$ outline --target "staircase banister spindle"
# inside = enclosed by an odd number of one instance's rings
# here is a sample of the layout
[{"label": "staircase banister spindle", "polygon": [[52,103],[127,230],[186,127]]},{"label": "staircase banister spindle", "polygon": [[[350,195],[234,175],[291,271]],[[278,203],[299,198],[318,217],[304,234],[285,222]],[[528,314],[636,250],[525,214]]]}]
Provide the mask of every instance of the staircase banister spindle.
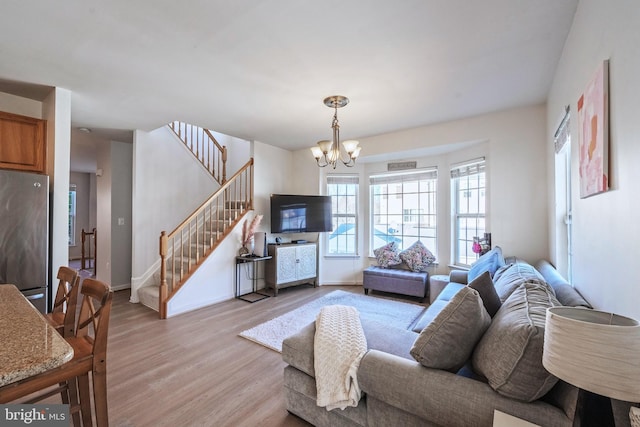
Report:
[{"label": "staircase banister spindle", "polygon": [[219,143],[210,131],[209,129],[203,128],[205,133],[206,133],[212,142],[218,149],[218,150],[222,152],[225,146],[223,146],[220,144]]},{"label": "staircase banister spindle", "polygon": [[242,176],[245,171],[253,165],[253,158],[251,158],[240,170],[233,175],[229,181],[225,183],[209,198],[203,203],[188,217],[179,225],[168,235],[171,239],[179,230],[183,228],[197,216],[207,205],[217,198],[219,194],[226,190],[236,178]]},{"label": "staircase banister spindle", "polygon": [[[175,121],[168,124],[168,126],[186,146],[204,167],[219,184],[226,182],[226,147],[219,144],[209,129],[204,128],[186,123]],[[219,159],[222,159],[222,165],[219,164]]]},{"label": "staircase banister spindle", "polygon": [[160,276],[159,299],[159,313],[161,319],[166,319],[166,304],[168,293],[166,278],[166,263],[168,240],[165,230],[161,231],[159,246],[161,261]]}]

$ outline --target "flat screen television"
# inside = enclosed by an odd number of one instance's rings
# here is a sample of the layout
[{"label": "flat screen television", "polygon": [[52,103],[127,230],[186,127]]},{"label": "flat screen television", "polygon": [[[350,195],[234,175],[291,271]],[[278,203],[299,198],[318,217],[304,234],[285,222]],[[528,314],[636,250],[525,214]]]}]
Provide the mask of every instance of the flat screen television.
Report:
[{"label": "flat screen television", "polygon": [[316,232],[328,232],[332,231],[331,205],[331,196],[305,195],[294,195],[272,194],[270,199],[271,209],[271,233],[293,233]]}]

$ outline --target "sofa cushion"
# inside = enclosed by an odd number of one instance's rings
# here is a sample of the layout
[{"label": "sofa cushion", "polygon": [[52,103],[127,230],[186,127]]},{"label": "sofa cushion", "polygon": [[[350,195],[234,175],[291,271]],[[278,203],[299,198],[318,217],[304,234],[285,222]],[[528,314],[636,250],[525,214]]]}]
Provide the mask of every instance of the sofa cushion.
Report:
[{"label": "sofa cushion", "polygon": [[[367,350],[374,349],[412,360],[410,349],[418,334],[409,330],[393,327],[362,317],[360,321],[367,341]],[[314,350],[315,322],[312,322],[298,332],[283,340],[282,349],[282,355],[283,361],[312,377],[315,377],[314,364]]]},{"label": "sofa cushion", "polygon": [[437,298],[439,300],[450,301],[455,295],[461,289],[465,287],[465,285],[459,283],[451,282],[445,286],[445,287],[440,293]]},{"label": "sofa cushion", "polygon": [[490,326],[474,350],[472,360],[474,370],[487,379],[489,384],[495,391],[504,396],[528,402],[538,399],[548,392],[557,382],[557,378],[548,372],[542,365],[542,358],[546,309],[560,304],[547,286],[537,283],[525,282],[513,292],[500,308],[493,319]]},{"label": "sofa cushion", "polygon": [[552,264],[545,260],[540,260],[535,266],[536,270],[539,271],[549,285],[554,289],[556,297],[562,305],[575,307],[580,306],[588,308],[593,308],[572,285],[562,277]]},{"label": "sofa cushion", "polygon": [[448,370],[455,372],[459,370],[470,357],[477,342],[482,336],[491,322],[478,291],[469,287],[465,287],[458,292],[438,314],[432,322],[423,330],[415,341],[411,349],[411,355],[425,367]]},{"label": "sofa cushion", "polygon": [[390,242],[383,246],[375,249],[373,251],[379,266],[383,268],[388,268],[403,263],[399,256],[399,253],[396,242]]},{"label": "sofa cushion", "polygon": [[525,282],[536,283],[548,287],[549,291],[555,296],[553,289],[547,284],[541,274],[529,264],[523,261],[517,261],[501,271],[500,273],[494,281],[495,288],[502,302],[503,302],[510,296],[513,291]]},{"label": "sofa cushion", "polygon": [[495,246],[494,248],[480,257],[477,261],[473,263],[468,273],[467,281],[470,282],[472,281],[485,271],[488,271],[493,278],[494,273],[501,267],[505,265],[505,261],[500,246]]},{"label": "sofa cushion", "polygon": [[400,259],[414,272],[420,272],[424,270],[435,261],[435,256],[426,248],[422,242],[418,240],[407,249],[400,252],[399,255]]},{"label": "sofa cushion", "polygon": [[497,293],[489,272],[485,271],[470,283],[467,285],[471,288],[477,290],[482,300],[483,304],[492,319],[500,307],[502,303]]},{"label": "sofa cushion", "polygon": [[452,282],[463,284],[467,284],[468,282],[468,271],[462,270],[452,270],[449,275],[449,281]]}]

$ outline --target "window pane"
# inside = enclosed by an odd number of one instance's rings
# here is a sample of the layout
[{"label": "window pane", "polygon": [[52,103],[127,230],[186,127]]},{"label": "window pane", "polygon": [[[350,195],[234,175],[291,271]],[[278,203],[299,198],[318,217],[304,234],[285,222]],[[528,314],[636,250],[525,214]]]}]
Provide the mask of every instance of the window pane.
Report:
[{"label": "window pane", "polygon": [[[395,175],[388,179],[382,175],[371,178],[370,186],[371,192],[371,250],[390,242],[396,242],[401,250],[407,248],[414,243],[419,240],[434,253],[436,252],[436,221],[437,211],[436,201],[437,171],[431,170],[429,176],[433,179],[425,179],[425,174],[417,174],[413,172],[405,174]],[[382,193],[386,186],[388,197]],[[394,182],[377,183],[384,180]]]},{"label": "window pane", "polygon": [[331,176],[327,178],[332,182],[327,184],[327,194],[332,197],[332,219],[333,231],[327,237],[327,254],[334,255],[357,255],[357,194],[358,186],[357,179],[351,176],[348,178],[348,182],[340,182],[340,177]]},{"label": "window pane", "polygon": [[452,200],[452,208],[454,219],[454,263],[458,265],[471,265],[479,256],[472,251],[473,237],[482,237],[485,232],[485,222],[486,206],[484,161],[475,164],[480,166],[469,171],[465,166],[452,171],[452,187],[455,194]]},{"label": "window pane", "polygon": [[75,184],[71,184],[69,190],[68,213],[69,217],[68,226],[68,245],[73,247],[76,243],[76,194],[77,196],[76,188],[77,188]]}]

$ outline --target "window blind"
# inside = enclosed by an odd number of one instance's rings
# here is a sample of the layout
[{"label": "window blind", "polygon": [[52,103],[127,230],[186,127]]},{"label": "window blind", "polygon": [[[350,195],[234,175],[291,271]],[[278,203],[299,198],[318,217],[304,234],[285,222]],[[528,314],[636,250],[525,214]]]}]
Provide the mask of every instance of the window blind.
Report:
[{"label": "window blind", "polygon": [[437,179],[437,168],[422,169],[418,171],[390,174],[372,175],[369,179],[371,185],[390,184],[394,184],[411,181],[426,180]]},{"label": "window blind", "polygon": [[485,158],[481,158],[473,160],[454,166],[451,170],[451,178],[457,178],[479,174],[485,172]]},{"label": "window blind", "polygon": [[357,175],[328,175],[327,178],[327,184],[356,184],[356,186],[359,182],[359,176]]},{"label": "window blind", "polygon": [[566,142],[570,140],[570,107],[566,106],[565,110],[565,114],[559,126],[554,135],[554,143],[555,153],[557,154],[563,149]]}]

